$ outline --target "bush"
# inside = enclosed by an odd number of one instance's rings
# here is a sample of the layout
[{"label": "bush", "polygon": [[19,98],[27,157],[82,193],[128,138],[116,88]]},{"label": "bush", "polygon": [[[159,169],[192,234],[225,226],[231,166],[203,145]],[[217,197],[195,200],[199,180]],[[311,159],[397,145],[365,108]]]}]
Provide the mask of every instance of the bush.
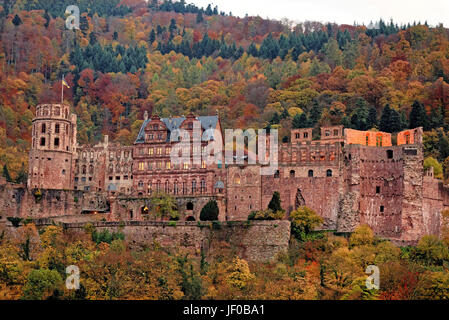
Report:
[{"label": "bush", "polygon": [[280,196],[279,192],[275,191],[273,194],[272,198],[268,206],[268,209],[271,209],[273,212],[284,211],[281,206],[281,203]]},{"label": "bush", "polygon": [[374,240],[374,234],[370,227],[366,224],[365,224],[358,226],[355,230],[351,235],[349,240],[350,246],[354,246],[367,245],[372,244]]},{"label": "bush", "polygon": [[281,220],[285,217],[285,212],[281,211],[274,212],[270,209],[266,209],[268,210],[255,211],[251,212],[249,216],[248,215],[248,220]]},{"label": "bush", "polygon": [[112,233],[107,229],[104,230],[98,233],[95,229],[92,233],[92,241],[93,241],[97,244],[101,243],[102,242],[106,243],[111,244],[112,241],[117,240],[124,240],[124,234],[120,232],[112,232]]},{"label": "bush", "polygon": [[309,208],[304,206],[305,207],[300,207],[294,211],[290,215],[290,219],[292,223],[292,232],[297,239],[304,241],[314,228],[318,226],[323,223],[323,219],[319,216],[313,210]]},{"label": "bush", "polygon": [[22,298],[28,300],[38,300],[45,299],[57,295],[57,293],[62,286],[63,281],[60,274],[56,270],[40,269],[38,270],[33,270],[29,273],[26,284],[25,284]]},{"label": "bush", "polygon": [[20,221],[21,223],[23,219],[19,217],[8,217],[7,220],[10,221],[13,226],[16,227],[16,228],[20,226]]},{"label": "bush", "polygon": [[443,242],[435,236],[429,236],[424,236],[419,242],[416,248],[412,251],[412,255],[414,259],[424,264],[431,265],[435,265],[442,266],[445,261],[449,261],[449,250]]},{"label": "bush", "polygon": [[203,221],[214,221],[218,220],[219,213],[219,209],[216,201],[212,200],[211,199],[202,209],[200,215],[200,220]]}]

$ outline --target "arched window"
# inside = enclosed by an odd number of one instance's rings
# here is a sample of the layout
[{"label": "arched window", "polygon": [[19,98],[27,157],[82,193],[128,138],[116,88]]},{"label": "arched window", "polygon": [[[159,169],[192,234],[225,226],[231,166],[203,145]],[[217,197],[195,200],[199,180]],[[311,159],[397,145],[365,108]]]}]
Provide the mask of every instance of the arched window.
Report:
[{"label": "arched window", "polygon": [[313,170],[309,170],[308,173],[308,177],[313,177],[314,175],[314,174]]},{"label": "arched window", "polygon": [[83,165],[82,168],[82,174],[86,174],[86,165]]},{"label": "arched window", "polygon": [[148,183],[147,190],[149,195],[150,194],[152,193],[152,184],[150,180]]},{"label": "arched window", "polygon": [[113,166],[111,163],[108,168],[108,172],[111,173],[113,173]]},{"label": "arched window", "polygon": [[294,178],[295,176],[295,172],[296,171],[292,170],[290,172],[290,178]]},{"label": "arched window", "polygon": [[326,176],[328,177],[332,177],[332,170],[328,169],[326,172]]},{"label": "arched window", "polygon": [[182,182],[182,192],[184,195],[187,194],[187,184],[184,180],[184,182]]},{"label": "arched window", "polygon": [[234,177],[234,184],[240,185],[241,183],[241,179],[240,175],[236,174]]},{"label": "arched window", "polygon": [[168,179],[165,183],[165,188],[164,190],[166,194],[170,193],[170,187]]},{"label": "arched window", "polygon": [[277,170],[274,175],[274,178],[279,178],[280,177],[280,173],[279,170]]},{"label": "arched window", "polygon": [[94,167],[95,166],[91,165],[89,167],[89,174],[93,174],[94,172]]},{"label": "arched window", "polygon": [[196,180],[193,180],[192,183],[192,194],[196,193]]},{"label": "arched window", "polygon": [[204,179],[202,181],[201,179],[200,186],[200,192],[202,193],[206,193],[206,183]]},{"label": "arched window", "polygon": [[188,202],[186,206],[186,209],[189,210],[193,210],[194,206],[192,202]]},{"label": "arched window", "polygon": [[178,189],[178,182],[176,179],[174,182],[174,188],[173,190],[175,195],[177,195],[179,190]]},{"label": "arched window", "polygon": [[40,142],[40,146],[45,146],[46,142],[45,138],[43,137],[41,137]]},{"label": "arched window", "polygon": [[44,122],[41,127],[41,131],[42,133],[46,133],[46,125]]},{"label": "arched window", "polygon": [[161,181],[158,180],[156,184],[156,187],[158,194],[161,190]]},{"label": "arched window", "polygon": [[145,186],[144,185],[143,181],[139,181],[138,184],[138,188],[141,189]]}]

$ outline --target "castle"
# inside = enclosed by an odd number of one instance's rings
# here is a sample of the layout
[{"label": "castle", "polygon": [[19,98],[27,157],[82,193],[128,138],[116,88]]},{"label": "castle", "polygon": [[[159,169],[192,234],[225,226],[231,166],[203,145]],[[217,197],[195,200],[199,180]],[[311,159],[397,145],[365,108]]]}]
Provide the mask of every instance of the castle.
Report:
[{"label": "castle", "polygon": [[394,136],[388,133],[347,129],[342,126],[322,127],[319,139],[312,128],[292,130],[290,142],[279,144],[278,169],[271,175],[260,175],[261,164],[210,164],[193,160],[174,165],[169,158],[174,144],[172,137],[180,128],[190,133],[198,126],[203,134],[210,128],[219,135],[194,137],[192,155],[204,148],[212,140],[223,140],[219,116],[193,116],[166,118],[145,115],[141,129],[132,147],[109,142],[107,136],[98,145],[81,145],[77,143],[76,115],[72,114],[67,104],[45,104],[36,106],[36,115],[32,123],[32,142],[29,160],[29,174],[27,186],[0,183],[0,217],[59,218],[66,221],[83,221],[99,215],[108,221],[139,221],[148,219],[151,194],[162,191],[175,197],[182,221],[198,221],[201,209],[209,200],[215,200],[220,208],[219,221],[244,221],[252,211],[266,209],[275,191],[280,193],[283,208],[290,212],[299,206],[305,205],[316,211],[324,220],[322,229],[351,233],[358,224],[367,223],[378,236],[402,243],[413,243],[426,234],[440,234],[441,212],[449,206],[449,192],[442,182],[434,178],[432,170],[423,171],[422,128],[403,131]]}]

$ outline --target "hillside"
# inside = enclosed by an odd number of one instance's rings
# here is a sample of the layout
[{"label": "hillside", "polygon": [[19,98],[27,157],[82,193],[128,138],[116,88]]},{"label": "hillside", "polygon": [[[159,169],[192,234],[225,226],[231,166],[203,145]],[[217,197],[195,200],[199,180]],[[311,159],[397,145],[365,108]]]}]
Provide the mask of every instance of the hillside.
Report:
[{"label": "hillside", "polygon": [[[113,140],[130,145],[136,136],[144,111],[165,116],[185,115],[190,112],[202,115],[212,114],[219,109],[225,127],[280,127],[280,139],[288,139],[290,128],[338,124],[364,130],[375,128],[383,131],[394,132],[410,127],[424,126],[426,154],[445,164],[441,176],[449,174],[449,141],[446,135],[449,125],[449,34],[448,29],[420,24],[401,26],[380,21],[378,29],[368,29],[364,26],[341,25],[306,22],[295,26],[258,17],[235,17],[212,6],[201,8],[181,2],[129,0],[75,1],[27,0],[0,0],[0,166],[6,165],[12,179],[23,181],[31,135],[31,122],[36,104],[44,102],[59,102],[62,74],[71,87],[64,89],[64,97],[78,116],[78,138],[80,143],[94,143],[100,140],[102,134],[109,134]],[[65,7],[77,4],[81,11],[80,30],[65,29]]]}]

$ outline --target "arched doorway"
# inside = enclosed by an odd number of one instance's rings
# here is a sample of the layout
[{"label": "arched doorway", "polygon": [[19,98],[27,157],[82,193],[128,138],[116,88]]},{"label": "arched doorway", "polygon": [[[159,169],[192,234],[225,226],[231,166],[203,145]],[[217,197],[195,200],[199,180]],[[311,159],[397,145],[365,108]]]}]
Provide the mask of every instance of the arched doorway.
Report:
[{"label": "arched doorway", "polygon": [[195,221],[197,220],[192,216],[188,216],[186,219],[186,221],[190,222]]}]

